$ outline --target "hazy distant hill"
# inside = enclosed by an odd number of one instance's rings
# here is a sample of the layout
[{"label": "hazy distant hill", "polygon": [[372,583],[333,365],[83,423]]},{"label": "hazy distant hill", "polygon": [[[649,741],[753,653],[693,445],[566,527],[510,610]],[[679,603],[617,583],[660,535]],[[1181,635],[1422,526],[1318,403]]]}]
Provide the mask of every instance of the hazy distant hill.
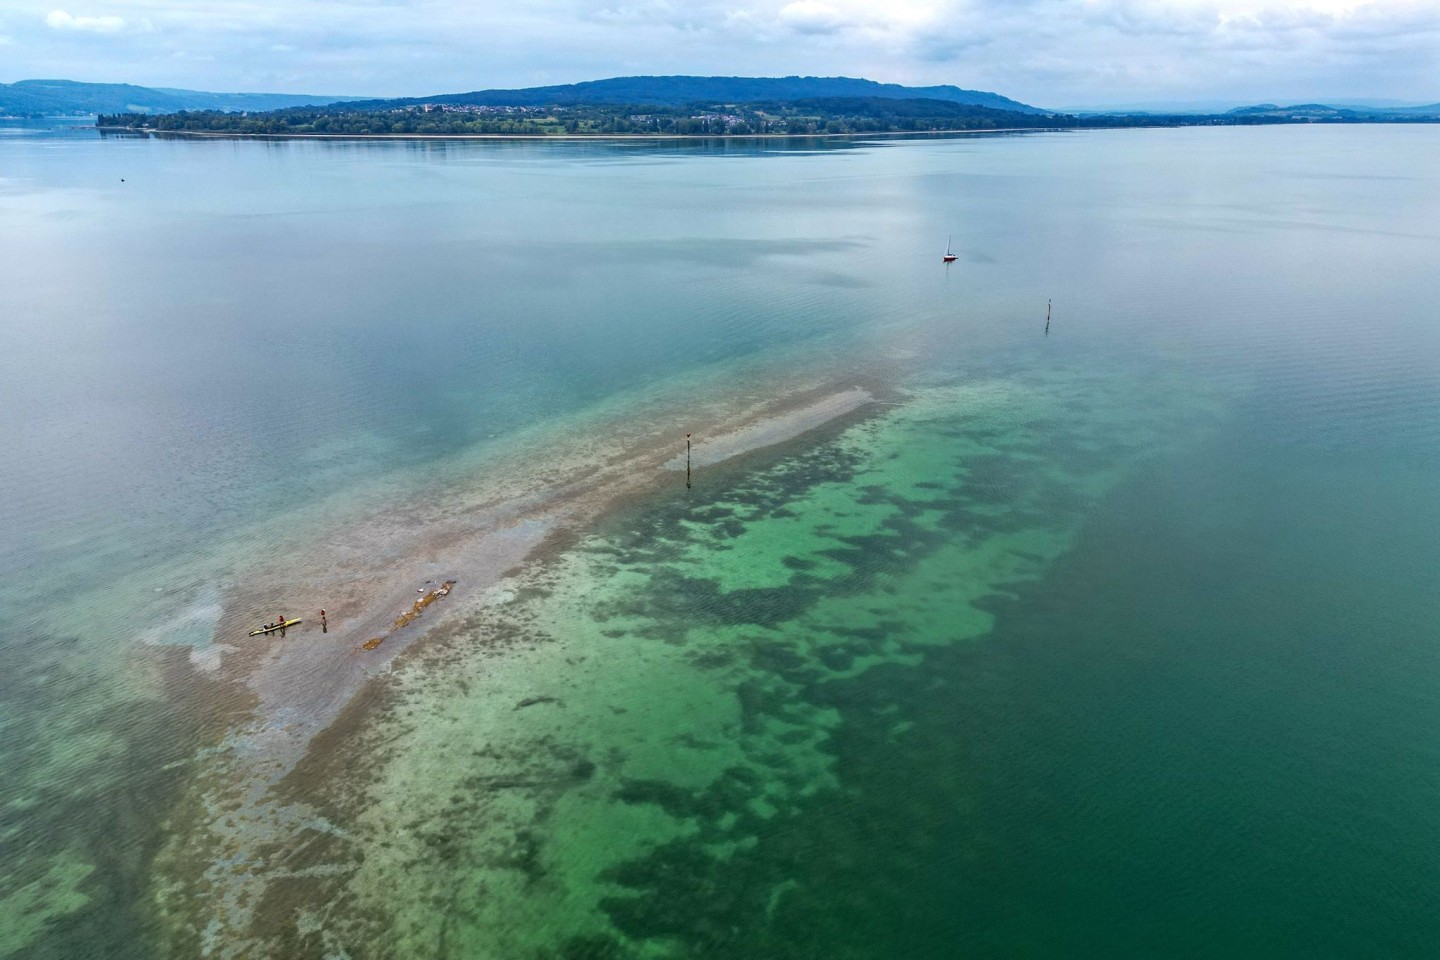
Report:
[{"label": "hazy distant hill", "polygon": [[145,113],[165,113],[188,110],[264,111],[304,105],[317,105],[356,99],[331,95],[308,95],[245,93],[219,93],[163,88],[149,88],[125,84],[88,83],[64,80],[25,80],[10,84],[0,84],[0,115],[76,115],[107,112]]},{"label": "hazy distant hill", "polygon": [[1388,111],[1400,114],[1432,116],[1440,116],[1440,103],[1418,106],[1393,108]]},{"label": "hazy distant hill", "polygon": [[1412,107],[1368,107],[1361,105],[1337,106],[1318,103],[1310,103],[1281,106],[1270,103],[1232,109],[1227,114],[1239,117],[1268,118],[1280,118],[1292,120],[1331,121],[1396,120],[1420,120],[1431,117],[1440,117],[1440,104]]},{"label": "hazy distant hill", "polygon": [[1238,116],[1282,116],[1294,118],[1332,119],[1355,116],[1357,111],[1315,103],[1299,104],[1281,107],[1271,103],[1257,105],[1233,109],[1228,113]]},{"label": "hazy distant hill", "polygon": [[351,106],[360,109],[385,109],[427,103],[490,106],[538,106],[591,104],[618,104],[676,106],[692,103],[739,103],[790,101],[802,99],[837,98],[925,99],[946,101],[1023,113],[1042,114],[1048,112],[990,92],[967,90],[953,86],[910,87],[855,78],[790,77],[773,78],[671,76],[633,76],[554,86],[513,89],[496,89],[423,97],[353,102]]}]

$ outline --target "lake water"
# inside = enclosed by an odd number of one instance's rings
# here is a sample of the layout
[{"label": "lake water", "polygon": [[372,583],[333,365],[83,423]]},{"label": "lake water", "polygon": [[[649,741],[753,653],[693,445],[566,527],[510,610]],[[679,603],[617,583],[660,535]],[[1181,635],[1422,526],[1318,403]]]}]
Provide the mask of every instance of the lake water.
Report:
[{"label": "lake water", "polygon": [[[171,141],[0,120],[0,685],[0,957],[312,956],[481,957],[1435,957],[1440,945],[1440,335],[1432,295],[1440,245],[1440,128],[1418,125],[1145,130],[876,142],[551,143]],[[231,731],[206,721],[207,661],[234,642],[232,599],[260,569],[436,489],[459,490],[569,427],[816,377],[887,389],[883,404],[623,504],[392,665],[359,717],[267,797],[233,801],[214,786]]]}]

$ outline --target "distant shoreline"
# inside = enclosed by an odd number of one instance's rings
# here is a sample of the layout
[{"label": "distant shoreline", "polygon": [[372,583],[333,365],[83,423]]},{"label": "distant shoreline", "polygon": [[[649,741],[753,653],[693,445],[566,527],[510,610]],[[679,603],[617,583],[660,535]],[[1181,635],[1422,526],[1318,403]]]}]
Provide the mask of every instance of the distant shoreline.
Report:
[{"label": "distant shoreline", "polygon": [[1086,124],[966,129],[867,131],[792,133],[712,133],[690,134],[664,133],[593,133],[527,134],[457,133],[330,133],[302,132],[270,133],[232,131],[164,130],[146,127],[95,125],[98,132],[152,136],[221,139],[298,140],[496,141],[576,142],[583,141],[636,141],[669,142],[826,139],[839,140],[945,137],[1106,130],[1174,129],[1186,127],[1214,127],[1376,125],[1422,125],[1440,123],[1438,119],[1426,117],[1400,120],[1357,119],[1314,121],[1279,120],[1239,123],[1216,123],[1214,118],[1203,118],[1211,122],[1190,122],[1178,117],[1165,122],[1127,124]]},{"label": "distant shoreline", "polygon": [[142,134],[159,137],[181,137],[223,139],[237,138],[271,140],[315,139],[320,140],[418,140],[545,141],[690,141],[713,140],[826,139],[870,139],[900,137],[924,137],[1035,132],[1062,132],[1081,128],[1060,126],[910,131],[884,131],[832,133],[662,134],[483,134],[394,133],[374,134],[339,133],[260,133],[217,131],[159,130],[152,128],[96,125],[95,129],[104,132]]}]

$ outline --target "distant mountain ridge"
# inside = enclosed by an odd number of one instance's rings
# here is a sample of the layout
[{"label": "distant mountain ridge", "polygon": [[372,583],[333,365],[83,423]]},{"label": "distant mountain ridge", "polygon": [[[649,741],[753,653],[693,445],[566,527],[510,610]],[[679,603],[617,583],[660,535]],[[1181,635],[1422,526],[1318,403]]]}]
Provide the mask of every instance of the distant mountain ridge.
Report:
[{"label": "distant mountain ridge", "polygon": [[143,113],[171,113],[184,110],[265,111],[305,105],[322,105],[356,99],[331,95],[270,94],[264,93],[218,93],[168,88],[150,88],[128,84],[90,83],[66,80],[23,80],[12,84],[0,84],[0,115],[77,115],[112,112]]},{"label": "distant mountain ridge", "polygon": [[519,107],[588,104],[678,106],[693,103],[741,103],[837,98],[922,99],[946,101],[1022,113],[1042,115],[1050,112],[989,92],[968,90],[950,85],[912,87],[857,78],[792,76],[777,78],[675,76],[630,76],[562,85],[512,89],[492,89],[453,94],[353,102],[348,105],[356,109],[385,109],[429,103]]}]

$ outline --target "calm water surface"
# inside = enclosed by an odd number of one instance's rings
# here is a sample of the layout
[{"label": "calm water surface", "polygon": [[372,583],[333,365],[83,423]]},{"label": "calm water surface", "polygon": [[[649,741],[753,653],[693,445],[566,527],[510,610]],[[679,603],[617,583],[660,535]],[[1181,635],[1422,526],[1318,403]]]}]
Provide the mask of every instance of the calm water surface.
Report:
[{"label": "calm water surface", "polygon": [[[351,843],[299,904],[331,919],[326,933],[279,911],[257,935],[272,955],[538,956],[1431,957],[1440,949],[1440,589],[1440,327],[1433,321],[1433,265],[1440,260],[1440,130],[1425,126],[1159,130],[859,144],[274,143],[131,140],[7,121],[0,125],[0,673],[0,956],[224,956],[246,932],[203,938],[205,902],[179,921],[164,891],[187,867],[163,824],[213,735],[175,725],[187,688],[171,661],[209,643],[227,576],[286,544],[287,515],[422,483],[458,456],[666,384],[706,384],[739,365],[804,363],[895,380],[910,399],[894,410],[713,472],[691,493],[631,507],[593,533],[516,614],[554,641],[513,685],[459,647],[395,680],[415,717],[376,716],[409,754],[380,760],[354,747],[365,777],[317,786],[313,799]],[[563,708],[512,710],[539,677],[563,694]],[[547,768],[505,793],[518,759]],[[950,233],[960,262],[938,263]]]}]

